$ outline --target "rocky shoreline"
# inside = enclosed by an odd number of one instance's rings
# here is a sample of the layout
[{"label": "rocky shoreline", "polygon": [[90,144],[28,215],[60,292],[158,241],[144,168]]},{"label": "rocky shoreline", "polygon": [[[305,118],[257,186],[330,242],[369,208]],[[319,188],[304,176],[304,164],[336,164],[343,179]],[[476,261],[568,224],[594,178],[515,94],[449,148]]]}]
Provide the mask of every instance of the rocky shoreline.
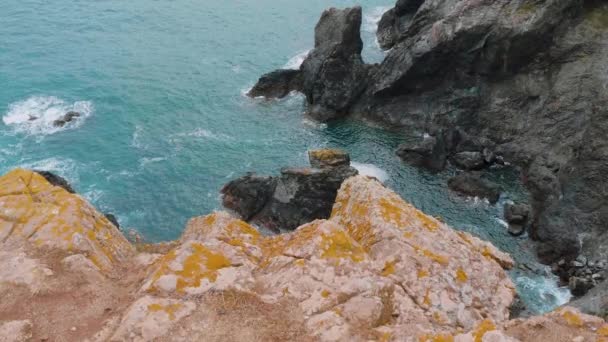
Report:
[{"label": "rocky shoreline", "polygon": [[[252,226],[222,211],[190,220],[181,238],[175,242],[143,245],[130,243],[110,221],[78,195],[65,189],[60,181],[52,183],[37,172],[18,169],[0,177],[0,321],[0,338],[4,341],[173,341],[280,340],[303,341],[549,341],[601,341],[608,338],[608,324],[601,318],[584,314],[574,308],[564,307],[543,316],[515,319],[508,317],[515,298],[514,286],[505,271],[513,266],[513,260],[490,244],[468,234],[455,231],[443,223],[419,211],[373,178],[353,176],[343,180],[336,195],[329,217],[304,224],[291,233],[264,237]],[[310,155],[315,167],[346,167],[344,154],[326,151]]]},{"label": "rocky shoreline", "polygon": [[[608,193],[603,185],[608,181],[608,155],[605,136],[608,129],[606,74],[608,43],[608,6],[600,1],[556,0],[533,2],[516,0],[487,2],[463,0],[400,0],[383,17],[377,30],[380,46],[390,48],[381,64],[366,65],[361,59],[361,7],[325,10],[315,29],[315,46],[297,73],[292,71],[290,76],[301,81],[293,83],[274,82],[272,78],[285,73],[279,70],[265,77],[265,87],[280,83],[285,89],[279,96],[293,90],[305,93],[309,117],[325,121],[349,116],[379,123],[393,130],[401,131],[408,140],[397,152],[406,162],[435,171],[442,170],[448,163],[467,170],[487,169],[494,164],[508,164],[520,170],[523,182],[531,194],[531,212],[527,226],[529,235],[536,243],[539,258],[563,274],[577,273],[572,267],[577,258],[596,261],[607,260]],[[468,176],[470,180],[457,188],[465,193],[480,182]],[[276,93],[260,92],[256,96],[279,97]]]}]

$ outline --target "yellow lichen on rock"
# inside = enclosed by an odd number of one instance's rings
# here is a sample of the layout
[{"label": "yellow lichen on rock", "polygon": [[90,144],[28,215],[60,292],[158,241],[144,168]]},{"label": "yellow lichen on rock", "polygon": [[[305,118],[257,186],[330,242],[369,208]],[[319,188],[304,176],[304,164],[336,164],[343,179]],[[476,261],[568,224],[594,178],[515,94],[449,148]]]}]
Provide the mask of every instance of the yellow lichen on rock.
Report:
[{"label": "yellow lichen on rock", "polygon": [[17,169],[0,178],[0,243],[7,245],[15,246],[31,243],[36,247],[45,248],[56,248],[71,253],[81,253],[86,255],[99,267],[104,270],[108,270],[131,257],[134,253],[134,248],[107,218],[96,210],[80,196],[72,194],[61,188],[50,184],[45,178],[33,171],[21,169]]},{"label": "yellow lichen on rock", "polygon": [[[90,294],[118,298],[95,304],[96,316],[80,320],[79,314],[63,319],[63,311],[52,307],[40,312],[53,314],[62,327],[93,325],[94,334],[73,335],[76,340],[114,341],[135,340],[204,340],[225,316],[229,317],[229,327],[241,320],[249,322],[239,326],[275,326],[277,322],[293,314],[301,328],[297,333],[307,335],[301,340],[340,341],[361,341],[365,340],[446,342],[461,341],[545,341],[528,337],[530,331],[550,333],[557,330],[592,341],[608,336],[606,321],[567,308],[541,317],[508,321],[508,310],[514,295],[513,285],[502,268],[512,266],[512,259],[488,243],[465,233],[456,232],[443,223],[421,212],[373,179],[357,175],[344,182],[329,220],[318,220],[304,225],[290,233],[264,237],[253,227],[221,211],[190,220],[180,240],[157,248],[148,247],[138,255],[118,230],[79,196],[53,186],[37,174],[26,170],[16,170],[0,179],[0,285],[30,287],[28,295],[20,299],[26,307],[32,300],[45,301],[56,293],[80,302],[68,303],[71,311],[96,300]],[[36,327],[47,319],[29,308],[15,318],[31,321],[35,336],[41,335]],[[62,277],[77,277],[67,296],[55,280],[56,272]],[[271,334],[260,340],[290,340],[291,330],[278,339]],[[222,337],[243,340],[249,337],[235,332]],[[114,267],[113,278],[98,271]],[[214,295],[219,297],[215,304],[205,301]],[[103,291],[117,288],[121,289],[109,296]],[[57,251],[62,259],[48,261]],[[226,297],[235,297],[234,303],[226,305]],[[91,277],[92,281],[83,283],[83,276]]]}]

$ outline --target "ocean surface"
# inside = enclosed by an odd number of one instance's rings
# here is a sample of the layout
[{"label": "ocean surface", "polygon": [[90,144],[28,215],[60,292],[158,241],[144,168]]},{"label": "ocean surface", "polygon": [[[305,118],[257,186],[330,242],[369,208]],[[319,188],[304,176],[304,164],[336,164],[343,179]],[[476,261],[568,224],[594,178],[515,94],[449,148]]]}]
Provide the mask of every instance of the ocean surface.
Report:
[{"label": "ocean surface", "polygon": [[[498,171],[494,176],[507,190],[497,205],[474,199],[462,199],[447,191],[445,184],[452,170],[436,176],[404,165],[393,153],[403,136],[351,120],[323,125],[303,118],[303,96],[294,94],[281,101],[253,100],[243,96],[261,74],[280,67],[297,68],[313,44],[313,29],[324,7],[345,7],[356,3],[348,0],[254,0],[213,1],[209,0],[71,0],[2,0],[0,19],[0,174],[18,166],[52,171],[67,178],[77,191],[102,210],[116,215],[123,227],[134,229],[150,242],[178,238],[188,219],[220,208],[218,191],[224,183],[248,171],[275,175],[281,167],[307,165],[306,150],[322,147],[336,147],[348,150],[361,172],[375,175],[413,204],[431,215],[439,216],[456,228],[474,233],[513,255],[522,266],[510,272],[522,297],[533,311],[544,312],[569,300],[568,290],[558,288],[548,269],[536,263],[527,237],[510,238],[501,217],[503,203],[526,198],[514,172]],[[364,0],[356,2],[364,7],[363,37],[365,45],[364,60],[377,63],[384,57],[375,40],[376,22],[394,1]],[[54,127],[51,122],[71,109],[84,115],[63,128]]]}]

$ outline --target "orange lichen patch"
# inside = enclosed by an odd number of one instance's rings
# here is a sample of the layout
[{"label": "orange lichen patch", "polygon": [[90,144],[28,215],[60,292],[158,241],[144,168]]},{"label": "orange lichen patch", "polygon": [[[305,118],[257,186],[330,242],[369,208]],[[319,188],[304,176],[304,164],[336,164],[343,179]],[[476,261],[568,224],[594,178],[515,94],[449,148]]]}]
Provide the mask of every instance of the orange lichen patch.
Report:
[{"label": "orange lichen patch", "polygon": [[454,341],[454,337],[450,334],[446,333],[442,333],[440,334],[432,335],[426,334],[428,335],[423,335],[419,337],[419,342],[452,342]]},{"label": "orange lichen patch", "polygon": [[322,240],[320,247],[322,252],[321,257],[324,258],[339,258],[337,259],[349,258],[355,262],[359,262],[365,259],[365,251],[342,230],[337,230],[327,234],[321,234]]},{"label": "orange lichen patch", "polygon": [[444,324],[446,322],[444,318],[443,317],[440,312],[436,311],[433,312],[433,317],[434,321],[440,324]]},{"label": "orange lichen patch", "polygon": [[421,222],[426,229],[432,232],[436,231],[439,229],[439,225],[436,219],[433,218],[427,215],[416,209],[414,209],[416,218]]},{"label": "orange lichen patch", "polygon": [[295,261],[294,264],[300,267],[301,267],[305,266],[305,260],[303,259],[299,259]]},{"label": "orange lichen patch", "polygon": [[192,243],[190,247],[192,248],[192,253],[184,261],[182,265],[183,269],[174,273],[179,276],[176,287],[179,292],[183,292],[186,287],[199,287],[202,279],[207,279],[211,282],[215,282],[219,270],[231,266],[230,260],[220,253],[215,253],[200,243]]},{"label": "orange lichen patch", "polygon": [[456,272],[456,274],[455,278],[458,282],[463,283],[467,282],[468,278],[468,276],[464,270],[463,271],[462,267],[459,267]]},{"label": "orange lichen patch", "polygon": [[405,238],[410,239],[414,237],[416,235],[412,232],[404,232],[403,235]]},{"label": "orange lichen patch", "polygon": [[495,325],[491,320],[487,319],[481,322],[473,332],[474,341],[477,342],[482,342],[483,338],[484,335],[488,332],[496,330],[496,326]]},{"label": "orange lichen patch", "polygon": [[604,337],[608,337],[608,324],[606,324],[602,326],[597,330],[597,334]]},{"label": "orange lichen patch", "polygon": [[381,275],[386,277],[395,273],[395,268],[396,262],[394,261],[391,262],[387,261],[381,273]]},{"label": "orange lichen patch", "polygon": [[398,202],[391,198],[382,198],[377,202],[380,207],[380,213],[382,217],[385,221],[392,222],[400,225],[403,221],[404,208],[402,204]]},{"label": "orange lichen patch", "polygon": [[429,250],[413,245],[415,246],[411,246],[416,250],[416,252],[420,253],[426,257],[444,266],[449,264],[449,259],[446,257],[435,253]]},{"label": "orange lichen patch", "polygon": [[321,296],[324,298],[328,298],[330,296],[330,292],[328,290],[324,290],[321,292]]},{"label": "orange lichen patch", "polygon": [[86,254],[89,258],[94,259],[100,269],[107,270],[118,260],[123,260],[134,252],[133,248],[128,242],[108,220],[85,201],[82,197],[70,193],[62,188],[51,185],[46,179],[35,172],[21,169],[17,169],[0,178],[0,221],[13,222],[11,229],[4,237],[5,241],[9,239],[17,242],[32,241],[34,246],[41,247],[49,247]]},{"label": "orange lichen patch", "polygon": [[420,269],[419,271],[418,269],[417,275],[418,279],[421,279],[429,276],[430,275],[428,271],[424,269]]},{"label": "orange lichen patch", "polygon": [[423,304],[427,306],[430,306],[432,303],[430,297],[430,289],[427,289],[423,298]]},{"label": "orange lichen patch", "polygon": [[583,322],[580,316],[576,313],[569,310],[565,310],[562,312],[562,316],[568,325],[576,327],[580,327],[583,326]]},{"label": "orange lichen patch", "polygon": [[148,310],[151,312],[158,312],[162,311],[166,313],[169,317],[170,321],[175,319],[175,313],[181,308],[182,304],[178,303],[173,304],[163,305],[155,303],[156,304],[152,304],[148,305]]},{"label": "orange lichen patch", "polygon": [[470,245],[474,245],[473,244],[468,234],[464,232],[460,231],[456,231],[457,235],[465,242]]}]

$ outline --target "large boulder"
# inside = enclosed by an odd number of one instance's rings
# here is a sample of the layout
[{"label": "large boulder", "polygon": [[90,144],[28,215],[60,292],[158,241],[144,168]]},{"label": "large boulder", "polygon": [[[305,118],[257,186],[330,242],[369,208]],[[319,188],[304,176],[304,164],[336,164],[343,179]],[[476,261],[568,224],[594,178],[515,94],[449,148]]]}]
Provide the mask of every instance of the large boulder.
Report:
[{"label": "large boulder", "polygon": [[499,186],[495,183],[483,178],[480,173],[472,172],[465,172],[453,177],[448,180],[448,185],[450,189],[460,194],[473,197],[484,198],[493,204],[497,202],[500,196],[501,191]]},{"label": "large boulder", "polygon": [[405,142],[400,145],[396,153],[406,163],[413,166],[424,168],[430,171],[437,172],[441,171],[445,168],[448,154],[451,148],[451,135],[444,132],[440,132],[434,135],[425,134],[421,136],[415,136],[411,137]]},{"label": "large boulder", "polygon": [[344,180],[358,174],[357,170],[350,166],[350,156],[343,151],[331,149],[309,150],[309,160],[312,168],[283,168],[278,177],[265,177],[249,174],[228,183],[222,189],[222,202],[225,207],[234,211],[243,219],[274,231],[287,230],[292,230],[303,224],[319,219],[329,218],[338,190]]},{"label": "large boulder", "polygon": [[245,220],[249,220],[262,210],[266,204],[271,199],[276,187],[276,180],[274,177],[260,176],[253,174],[247,174],[247,175],[231,181],[222,187],[221,191],[222,197],[222,204],[224,207],[234,211]]}]

